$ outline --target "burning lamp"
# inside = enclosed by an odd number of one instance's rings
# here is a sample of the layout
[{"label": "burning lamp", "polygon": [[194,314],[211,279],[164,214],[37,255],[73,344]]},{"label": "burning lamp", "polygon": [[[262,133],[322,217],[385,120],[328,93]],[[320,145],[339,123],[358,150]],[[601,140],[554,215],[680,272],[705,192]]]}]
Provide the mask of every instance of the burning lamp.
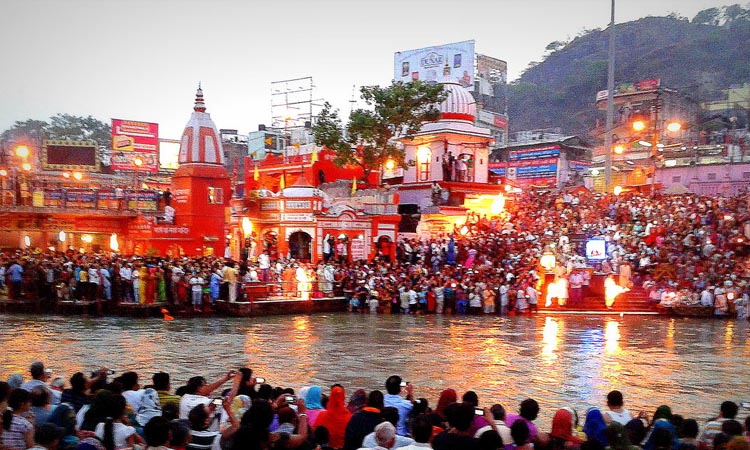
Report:
[{"label": "burning lamp", "polygon": [[247,237],[251,235],[252,231],[252,224],[249,218],[247,217],[243,217],[241,225],[244,236]]},{"label": "burning lamp", "polygon": [[614,195],[619,196],[622,192],[623,188],[620,186],[615,186],[613,190]]},{"label": "burning lamp", "polygon": [[65,242],[67,236],[65,231],[60,231],[58,234],[58,240],[61,242]]},{"label": "burning lamp", "polygon": [[547,271],[551,271],[555,268],[556,260],[555,255],[548,249],[545,250],[540,259],[540,265]]},{"label": "burning lamp", "polygon": [[114,252],[118,252],[119,250],[119,246],[118,237],[116,233],[112,233],[110,237],[110,249]]},{"label": "burning lamp", "polygon": [[391,171],[395,169],[396,165],[395,161],[392,159],[388,159],[385,163],[385,169]]},{"label": "burning lamp", "polygon": [[26,247],[30,247],[31,245],[31,239],[29,235],[25,235],[24,238],[24,244]]},{"label": "burning lamp", "polygon": [[469,233],[469,229],[468,226],[464,225],[459,230],[461,234],[465,236],[466,235]]}]

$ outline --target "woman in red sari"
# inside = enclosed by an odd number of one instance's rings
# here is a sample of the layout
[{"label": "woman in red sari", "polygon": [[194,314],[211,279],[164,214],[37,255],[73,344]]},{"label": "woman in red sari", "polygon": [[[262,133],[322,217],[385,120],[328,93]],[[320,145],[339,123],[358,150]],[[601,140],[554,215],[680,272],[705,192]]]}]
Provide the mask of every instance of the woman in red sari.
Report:
[{"label": "woman in red sari", "polygon": [[343,387],[339,386],[334,386],[331,391],[326,410],[319,413],[315,422],[315,427],[325,426],[329,432],[329,444],[332,449],[341,449],[344,445],[345,431],[352,414],[347,408],[345,404],[345,392]]}]

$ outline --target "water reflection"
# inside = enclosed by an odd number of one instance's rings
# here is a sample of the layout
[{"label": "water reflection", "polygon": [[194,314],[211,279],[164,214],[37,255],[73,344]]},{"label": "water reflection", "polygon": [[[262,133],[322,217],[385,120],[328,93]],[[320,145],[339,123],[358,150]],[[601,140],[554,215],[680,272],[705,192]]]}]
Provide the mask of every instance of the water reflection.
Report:
[{"label": "water reflection", "polygon": [[340,381],[350,394],[355,388],[383,389],[386,377],[395,373],[415,384],[415,394],[435,403],[441,390],[450,386],[460,392],[476,390],[482,404],[502,403],[513,412],[524,398],[531,397],[540,401],[542,427],[546,428],[555,409],[568,404],[580,410],[604,404],[607,391],[617,388],[623,391],[629,409],[653,411],[658,404],[671,404],[675,413],[705,419],[715,414],[722,400],[746,401],[748,371],[746,362],[750,354],[747,322],[626,316],[615,319],[595,316],[527,317],[429,317],[333,314],[314,316],[292,316],[245,319],[208,319],[164,321],[157,319],[86,319],[67,317],[0,316],[0,342],[4,342],[0,380],[15,372],[26,373],[30,362],[40,358],[61,377],[107,365],[118,371],[134,370],[147,377],[161,369],[173,374],[175,388],[197,373],[211,379],[231,368],[248,365],[272,384],[297,387],[314,384],[326,387]]}]

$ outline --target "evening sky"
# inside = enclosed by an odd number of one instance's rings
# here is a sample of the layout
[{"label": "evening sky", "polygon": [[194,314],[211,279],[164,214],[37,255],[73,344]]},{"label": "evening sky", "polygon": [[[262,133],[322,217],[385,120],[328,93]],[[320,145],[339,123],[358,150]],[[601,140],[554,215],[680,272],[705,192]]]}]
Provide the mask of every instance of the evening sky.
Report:
[{"label": "evening sky", "polygon": [[[610,0],[352,0],[322,1],[306,0],[246,1],[210,0],[0,0],[0,99],[0,131],[9,128],[14,121],[32,118],[44,120],[57,113],[91,115],[108,123],[111,117],[160,123],[160,137],[178,138],[190,114],[198,81],[202,82],[209,112],[219,128],[234,128],[244,134],[271,120],[271,82],[311,75],[315,84],[315,98],[327,100],[348,114],[354,86],[389,83],[393,75],[393,52],[474,39],[477,52],[507,61],[509,80],[516,79],[531,61],[540,61],[549,42],[571,39],[585,29],[606,28],[610,18]],[[649,16],[662,16],[673,12],[691,18],[702,9],[738,2],[718,0],[618,0],[616,18],[618,23]]]}]

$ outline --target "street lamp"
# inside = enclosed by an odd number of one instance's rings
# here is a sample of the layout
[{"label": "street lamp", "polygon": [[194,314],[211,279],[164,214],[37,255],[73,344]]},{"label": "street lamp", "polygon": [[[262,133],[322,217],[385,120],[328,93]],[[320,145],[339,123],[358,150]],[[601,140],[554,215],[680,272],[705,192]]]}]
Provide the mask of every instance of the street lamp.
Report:
[{"label": "street lamp", "polygon": [[135,184],[134,182],[135,190],[135,197],[134,208],[137,214],[138,209],[139,193],[139,172],[140,168],[143,164],[143,160],[139,154],[133,159],[133,163],[135,167],[134,174]]}]

